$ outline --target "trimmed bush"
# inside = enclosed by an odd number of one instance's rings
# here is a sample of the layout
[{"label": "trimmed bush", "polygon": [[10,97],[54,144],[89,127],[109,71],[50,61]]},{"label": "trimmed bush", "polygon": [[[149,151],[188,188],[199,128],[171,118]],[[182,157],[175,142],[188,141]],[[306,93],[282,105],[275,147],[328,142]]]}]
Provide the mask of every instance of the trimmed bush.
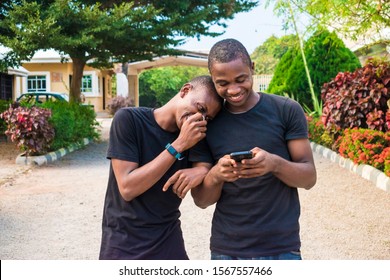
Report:
[{"label": "trimmed bush", "polygon": [[98,139],[99,135],[97,131],[99,124],[96,120],[96,114],[91,106],[84,106],[76,103],[58,102],[47,102],[40,106],[50,109],[52,112],[52,116],[49,121],[53,126],[55,130],[55,138],[51,146],[52,151],[75,144],[83,145],[83,138]]},{"label": "trimmed bush", "polygon": [[343,137],[341,137],[337,140],[339,148],[339,152],[341,156],[351,159],[355,164],[367,164],[373,166],[379,170],[384,171],[387,176],[390,176],[390,132],[386,133],[369,129],[356,128],[352,129],[348,129],[344,130]]},{"label": "trimmed bush", "polygon": [[383,132],[369,129],[349,128],[339,133],[340,135],[336,141],[333,140],[333,135],[331,135],[320,120],[311,116],[307,116],[309,133],[309,140],[331,149],[340,154],[342,157],[350,159],[356,164],[365,164],[370,165],[385,173],[386,175],[390,177],[390,132]]},{"label": "trimmed bush", "polygon": [[331,149],[335,151],[338,149],[337,144],[334,139],[335,135],[339,135],[339,133],[337,134],[335,129],[327,129],[319,118],[317,117],[310,116],[306,115],[307,121],[308,121],[309,139],[314,142],[321,145]]},{"label": "trimmed bush", "polygon": [[74,144],[84,145],[84,139],[86,138],[95,140],[99,139],[99,134],[97,129],[99,124],[96,120],[96,114],[91,106],[86,106],[75,103],[61,102],[47,102],[37,106],[32,106],[24,107],[17,103],[13,103],[10,108],[1,115],[1,119],[4,119],[7,127],[6,134],[10,136],[12,142],[16,142],[21,151],[25,151],[30,155],[39,155],[67,147]]}]

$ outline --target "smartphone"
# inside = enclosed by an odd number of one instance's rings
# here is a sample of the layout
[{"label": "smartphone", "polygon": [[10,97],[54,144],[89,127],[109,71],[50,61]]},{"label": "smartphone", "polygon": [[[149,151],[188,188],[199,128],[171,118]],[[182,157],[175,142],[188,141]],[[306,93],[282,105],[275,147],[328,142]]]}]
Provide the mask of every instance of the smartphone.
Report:
[{"label": "smartphone", "polygon": [[230,154],[230,157],[237,162],[241,162],[241,160],[245,159],[249,159],[253,158],[253,154],[252,151],[241,151],[237,152],[234,152]]}]

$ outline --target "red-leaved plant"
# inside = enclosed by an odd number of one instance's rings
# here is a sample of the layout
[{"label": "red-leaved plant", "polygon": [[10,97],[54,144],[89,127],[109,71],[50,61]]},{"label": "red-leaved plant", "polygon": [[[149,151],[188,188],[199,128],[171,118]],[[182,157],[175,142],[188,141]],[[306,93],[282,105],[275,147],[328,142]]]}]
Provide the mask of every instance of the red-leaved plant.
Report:
[{"label": "red-leaved plant", "polygon": [[49,118],[51,117],[51,110],[35,107],[28,108],[19,106],[15,104],[9,107],[9,109],[3,112],[0,116],[7,124],[7,129],[4,133],[10,137],[12,142],[15,142],[18,148],[27,154],[25,156],[42,154],[48,151],[55,134],[54,129],[49,122]]},{"label": "red-leaved plant", "polygon": [[342,136],[337,140],[339,148],[339,152],[341,156],[351,159],[355,164],[367,164],[373,166],[379,170],[384,171],[387,176],[390,176],[390,132],[384,132],[368,129],[359,129],[355,128],[353,129],[345,129]]},{"label": "red-leaved plant", "polygon": [[331,82],[324,84],[321,91],[321,95],[323,102],[323,110],[322,121],[326,127],[335,127],[340,130],[356,127],[365,128],[381,131],[390,131],[390,124],[389,107],[388,102],[390,98],[390,68],[387,62],[370,59],[363,68],[359,68],[353,73],[346,72],[338,74]]}]

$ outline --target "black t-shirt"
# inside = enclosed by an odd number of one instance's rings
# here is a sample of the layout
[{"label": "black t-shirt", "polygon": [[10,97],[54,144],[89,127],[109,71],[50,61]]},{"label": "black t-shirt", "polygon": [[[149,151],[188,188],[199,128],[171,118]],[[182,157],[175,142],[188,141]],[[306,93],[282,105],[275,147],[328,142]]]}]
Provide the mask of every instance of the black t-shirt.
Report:
[{"label": "black t-shirt", "polygon": [[[181,201],[170,189],[166,192],[161,191],[163,186],[169,177],[173,175],[177,170],[188,167],[188,158],[175,162],[165,175],[151,188],[128,203],[120,195],[116,179],[110,163],[109,177],[104,208],[102,228],[102,239],[99,259],[188,259],[184,246],[179,220],[180,214],[179,208]],[[165,131],[156,122],[153,113],[153,109],[139,107],[141,108],[123,108],[116,113],[111,126],[107,158],[136,162],[141,166],[153,160],[164,150],[167,143],[171,143],[177,138],[178,134]]]},{"label": "black t-shirt", "polygon": [[[220,254],[242,257],[268,256],[300,249],[299,226],[300,207],[297,189],[289,187],[270,173],[259,177],[238,179],[237,181],[224,184],[221,196],[216,205],[212,223],[211,250]],[[247,150],[257,147],[290,160],[287,144],[287,140],[302,138],[307,138],[307,123],[302,109],[299,104],[285,97],[261,93],[260,101],[251,109],[244,113],[234,114],[223,108],[214,120],[208,124],[207,137],[209,152],[207,152],[207,148],[191,150],[190,160],[201,162],[216,162],[223,156],[232,152]]]}]

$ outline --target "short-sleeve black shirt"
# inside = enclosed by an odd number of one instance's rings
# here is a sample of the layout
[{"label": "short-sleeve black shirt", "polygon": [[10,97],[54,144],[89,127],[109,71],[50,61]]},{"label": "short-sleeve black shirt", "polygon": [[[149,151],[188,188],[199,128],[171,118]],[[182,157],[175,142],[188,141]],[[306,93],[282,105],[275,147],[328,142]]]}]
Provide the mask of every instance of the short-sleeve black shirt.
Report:
[{"label": "short-sleeve black shirt", "polygon": [[[188,161],[186,156],[184,160],[176,161],[164,176],[150,189],[129,202],[125,201],[120,194],[114,173],[110,163],[109,177],[103,213],[101,249],[99,259],[188,259],[185,249],[179,220],[180,214],[179,208],[181,201],[170,189],[166,192],[161,191],[163,186],[169,177],[173,175],[177,170],[188,167]],[[153,109],[141,107],[137,108],[123,108],[116,113],[111,126],[107,158],[135,162],[142,166],[156,158],[165,148],[166,144],[173,142],[179,134],[165,131],[156,122],[153,113]]]}]

